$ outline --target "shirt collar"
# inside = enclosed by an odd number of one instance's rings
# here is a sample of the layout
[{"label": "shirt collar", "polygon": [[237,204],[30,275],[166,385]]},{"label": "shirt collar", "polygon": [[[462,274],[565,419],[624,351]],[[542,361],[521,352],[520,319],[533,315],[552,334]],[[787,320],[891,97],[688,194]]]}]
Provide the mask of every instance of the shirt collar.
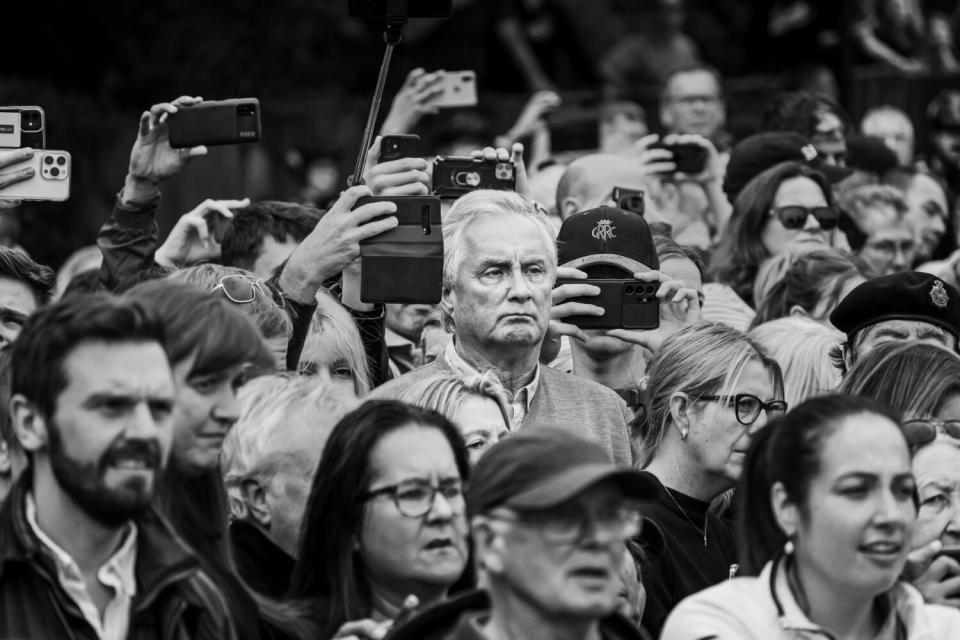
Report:
[{"label": "shirt collar", "polygon": [[[444,353],[445,361],[455,373],[462,376],[477,375],[481,373],[476,367],[463,358],[456,348],[456,340],[454,339],[447,344]],[[530,383],[519,389],[511,398],[511,403],[515,403],[522,398],[525,409],[529,411],[539,385],[541,370],[541,366],[538,361],[535,368],[533,377]]]},{"label": "shirt collar", "polygon": [[[104,583],[103,576],[108,574],[116,577],[121,592],[126,596],[132,596],[136,594],[136,581],[135,572],[137,541],[138,532],[136,527],[131,521],[123,542],[117,550],[98,570],[98,579]],[[27,521],[33,533],[41,543],[52,555],[57,566],[58,572],[82,577],[82,573],[74,559],[42,531],[37,521],[36,514],[36,505],[31,492],[26,495],[26,515]]]}]

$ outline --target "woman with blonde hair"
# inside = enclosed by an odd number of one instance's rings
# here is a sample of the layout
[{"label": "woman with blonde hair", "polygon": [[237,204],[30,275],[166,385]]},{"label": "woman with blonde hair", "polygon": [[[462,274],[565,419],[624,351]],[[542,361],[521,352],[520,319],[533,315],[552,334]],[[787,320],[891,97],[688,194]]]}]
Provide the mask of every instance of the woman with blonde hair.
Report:
[{"label": "woman with blonde hair", "polygon": [[647,529],[658,529],[666,543],[661,554],[651,559],[644,576],[648,599],[643,619],[644,627],[657,636],[670,610],[684,597],[728,578],[738,556],[733,535],[726,524],[709,511],[710,503],[735,485],[742,467],[745,453],[754,434],[773,416],[786,411],[779,365],[755,341],[736,329],[717,323],[699,323],[687,327],[668,337],[650,362],[646,412],[641,421],[641,466],[663,489],[656,500],[646,507]]},{"label": "woman with blonde hair", "polygon": [[328,293],[321,291],[316,296],[317,304],[301,354],[298,369],[302,373],[321,376],[351,388],[359,398],[371,390],[370,372],[360,332],[355,321],[347,309]]},{"label": "woman with blonde hair", "polygon": [[495,374],[489,371],[482,374],[465,376],[449,376],[435,375],[418,382],[401,392],[397,399],[413,405],[437,411],[453,422],[463,437],[469,451],[471,464],[475,465],[484,452],[509,432],[511,410],[506,393]]},{"label": "woman with blonde hair", "polygon": [[840,373],[829,358],[830,350],[845,341],[845,335],[833,328],[805,317],[784,317],[764,323],[752,329],[748,335],[759,343],[778,363],[783,374],[784,398],[789,406],[794,406],[811,397],[831,393],[841,382]]}]

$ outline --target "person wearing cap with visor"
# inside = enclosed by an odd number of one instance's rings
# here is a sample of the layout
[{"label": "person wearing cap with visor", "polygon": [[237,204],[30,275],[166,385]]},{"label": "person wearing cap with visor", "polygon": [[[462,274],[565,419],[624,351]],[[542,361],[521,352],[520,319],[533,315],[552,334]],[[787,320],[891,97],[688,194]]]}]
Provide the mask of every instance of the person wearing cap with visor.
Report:
[{"label": "person wearing cap with visor", "polygon": [[847,340],[832,353],[833,361],[844,374],[864,355],[878,344],[895,341],[933,344],[956,352],[960,327],[960,293],[952,286],[932,275],[908,270],[867,281],[851,291],[830,315],[830,322],[847,336]]},{"label": "person wearing cap with visor", "polygon": [[502,640],[506,639],[597,640],[643,639],[645,634],[617,611],[620,577],[626,541],[640,532],[642,520],[639,505],[657,495],[657,486],[641,472],[615,465],[601,446],[562,429],[537,429],[518,433],[491,448],[474,469],[467,495],[467,509],[482,588],[426,610],[390,634],[389,640]]}]

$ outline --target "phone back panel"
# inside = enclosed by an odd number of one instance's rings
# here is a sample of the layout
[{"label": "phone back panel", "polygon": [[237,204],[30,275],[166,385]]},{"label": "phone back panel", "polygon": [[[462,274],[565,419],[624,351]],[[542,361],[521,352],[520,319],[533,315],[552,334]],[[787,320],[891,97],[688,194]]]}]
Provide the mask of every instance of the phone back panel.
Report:
[{"label": "phone back panel", "polygon": [[201,145],[218,145],[256,142],[261,139],[260,104],[256,98],[243,98],[218,101],[203,102],[189,107],[180,107],[176,113],[170,115],[167,119],[171,148],[186,148]]},{"label": "phone back panel", "polygon": [[33,157],[15,165],[10,166],[0,171],[0,175],[14,173],[28,167],[34,167],[35,175],[28,180],[16,183],[0,190],[0,198],[42,201],[65,201],[69,199],[72,164],[69,152],[49,150],[47,151],[38,151]]},{"label": "phone back panel", "polygon": [[365,197],[356,202],[358,207],[368,202],[389,201],[397,204],[396,216],[399,222],[397,227],[360,243],[361,263],[361,300],[366,302],[401,303],[438,303],[441,296],[443,257],[443,241],[439,198],[427,196],[408,196],[404,197]]},{"label": "phone back panel", "polygon": [[444,108],[471,107],[477,105],[478,97],[475,71],[470,70],[464,71],[449,71],[445,73],[442,83],[443,93],[427,102],[429,105]]},{"label": "phone back panel", "polygon": [[568,317],[565,321],[582,329],[606,330],[615,329],[649,330],[659,328],[659,300],[655,294],[659,285],[632,279],[599,279],[575,280],[557,279],[557,286],[564,284],[589,284],[599,287],[601,291],[598,296],[585,296],[568,300],[568,302],[576,302],[603,307],[606,313],[602,316],[583,315]]},{"label": "phone back panel", "polygon": [[0,148],[25,148],[44,149],[46,145],[45,113],[43,109],[37,106],[0,106]]}]

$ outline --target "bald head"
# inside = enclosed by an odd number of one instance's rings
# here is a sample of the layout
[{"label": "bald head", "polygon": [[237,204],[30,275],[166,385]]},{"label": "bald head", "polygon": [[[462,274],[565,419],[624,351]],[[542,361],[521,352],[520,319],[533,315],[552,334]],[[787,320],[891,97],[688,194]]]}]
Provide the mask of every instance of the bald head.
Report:
[{"label": "bald head", "polygon": [[560,179],[557,189],[556,203],[563,220],[578,212],[598,207],[605,204],[612,205],[611,196],[614,187],[645,190],[645,216],[650,221],[660,221],[656,208],[649,196],[652,186],[636,161],[610,154],[591,154],[582,157],[570,164]]}]

